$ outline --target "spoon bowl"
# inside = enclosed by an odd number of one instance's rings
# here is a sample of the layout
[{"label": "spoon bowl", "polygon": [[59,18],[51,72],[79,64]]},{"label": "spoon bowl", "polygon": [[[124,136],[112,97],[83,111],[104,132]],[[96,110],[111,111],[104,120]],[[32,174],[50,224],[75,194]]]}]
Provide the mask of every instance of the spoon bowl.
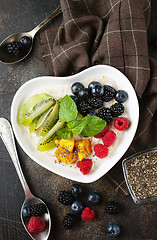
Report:
[{"label": "spoon bowl", "polygon": [[[22,171],[17,153],[14,138],[12,129],[10,123],[6,119],[2,118],[0,118],[0,135],[9,153],[16,170],[20,180],[25,193],[25,200],[22,206],[21,211],[21,220],[25,229],[32,239],[37,240],[47,240],[49,236],[51,228],[51,219],[49,210],[46,204],[40,199],[34,196],[31,192],[26,181]],[[29,232],[27,228],[27,225],[29,220],[31,216],[30,216],[23,214],[23,209],[27,206],[31,207],[35,205],[36,204],[42,204],[44,207],[44,211],[41,215],[40,218],[42,218],[45,223],[45,227],[42,231],[36,232]]]},{"label": "spoon bowl", "polygon": [[[28,56],[28,55],[31,51],[33,46],[34,38],[35,34],[48,22],[61,13],[61,6],[58,7],[58,8],[37,26],[31,31],[29,32],[20,33],[14,34],[9,36],[1,42],[0,47],[0,60],[1,62],[9,64],[16,63],[22,60],[26,57]],[[18,42],[19,43],[20,38],[26,36],[30,39],[30,43],[28,47],[23,46],[22,49],[18,55],[14,55],[14,54],[8,52],[7,48],[7,44],[14,42]]]}]

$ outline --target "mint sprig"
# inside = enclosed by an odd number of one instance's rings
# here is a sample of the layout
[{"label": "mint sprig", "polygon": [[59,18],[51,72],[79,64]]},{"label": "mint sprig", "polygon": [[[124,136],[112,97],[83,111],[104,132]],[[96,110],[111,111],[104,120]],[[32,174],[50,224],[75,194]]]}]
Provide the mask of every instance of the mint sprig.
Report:
[{"label": "mint sprig", "polygon": [[75,103],[70,96],[66,95],[65,96],[62,100],[61,99],[59,114],[59,118],[61,122],[68,122],[76,119],[78,114],[77,107]]}]

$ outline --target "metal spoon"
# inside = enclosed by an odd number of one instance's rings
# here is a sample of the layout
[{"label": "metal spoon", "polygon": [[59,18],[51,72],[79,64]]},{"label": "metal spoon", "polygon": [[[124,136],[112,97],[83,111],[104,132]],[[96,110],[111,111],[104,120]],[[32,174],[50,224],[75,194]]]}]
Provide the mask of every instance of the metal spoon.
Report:
[{"label": "metal spoon", "polygon": [[[53,13],[44,20],[37,26],[31,31],[29,32],[20,33],[11,35],[9,36],[1,42],[0,47],[0,61],[4,63],[9,63],[9,64],[18,62],[22,60],[31,52],[33,44],[34,37],[38,30],[42,27],[48,22],[58,15],[60,12],[61,14],[61,6],[59,6]],[[20,55],[14,55],[8,52],[7,49],[7,44],[13,42],[19,42],[20,38],[22,37],[25,36],[29,37],[31,42],[29,46],[28,47],[24,47],[23,50]]]},{"label": "metal spoon", "polygon": [[[25,229],[32,239],[37,240],[46,240],[48,239],[51,227],[51,220],[49,211],[45,203],[40,199],[36,197],[31,193],[24,176],[21,168],[16,149],[13,133],[10,123],[6,119],[2,118],[0,118],[0,135],[9,153],[16,170],[20,180],[25,193],[25,200],[22,206],[21,211],[21,219]],[[29,218],[23,216],[23,208],[28,205],[31,205],[38,204],[41,203],[45,205],[47,211],[42,217],[46,224],[46,226],[43,231],[35,233],[32,233],[28,232],[28,231],[25,224],[28,223]]]}]

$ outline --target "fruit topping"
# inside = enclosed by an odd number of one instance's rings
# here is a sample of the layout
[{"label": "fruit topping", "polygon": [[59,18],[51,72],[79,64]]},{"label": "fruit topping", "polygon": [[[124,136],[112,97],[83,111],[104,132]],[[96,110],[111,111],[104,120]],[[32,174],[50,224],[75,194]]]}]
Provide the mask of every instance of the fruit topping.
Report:
[{"label": "fruit topping", "polygon": [[66,229],[70,229],[76,224],[76,220],[75,216],[70,214],[66,214],[66,215],[63,220],[63,225],[65,228]]},{"label": "fruit topping", "polygon": [[107,235],[111,237],[115,237],[114,238],[118,236],[120,233],[120,227],[116,224],[110,224],[109,226],[108,224],[107,231]]},{"label": "fruit topping", "polygon": [[89,96],[88,88],[84,88],[82,89],[78,92],[78,96],[83,99],[87,99]]},{"label": "fruit topping", "polygon": [[91,94],[94,96],[103,96],[104,92],[104,89],[102,85],[95,85],[91,90]]},{"label": "fruit topping", "polygon": [[71,193],[72,192],[64,191],[60,191],[58,198],[58,201],[62,204],[66,205],[70,205],[73,201],[73,197]]},{"label": "fruit topping", "polygon": [[114,131],[110,130],[102,137],[102,140],[105,146],[108,147],[109,147],[115,142],[116,138],[116,133]]},{"label": "fruit topping", "polygon": [[56,147],[55,141],[58,139],[56,135],[57,134],[53,134],[52,136],[43,143],[39,143],[37,149],[39,151],[47,151],[52,149]]},{"label": "fruit topping", "polygon": [[110,109],[112,117],[117,117],[123,114],[124,112],[124,106],[120,103],[117,103],[113,104],[110,108]]},{"label": "fruit topping", "polygon": [[93,136],[96,138],[100,138],[103,137],[108,130],[108,126],[106,124],[105,128],[98,134]]},{"label": "fruit topping", "polygon": [[76,104],[78,103],[79,99],[79,97],[75,95],[72,95],[70,96]]},{"label": "fruit topping", "polygon": [[86,115],[89,116],[96,116],[96,112],[93,110],[92,110]]},{"label": "fruit topping", "polygon": [[56,155],[58,161],[61,162],[71,164],[77,161],[78,160],[78,156],[76,151],[72,152],[69,151],[65,149],[60,147],[61,148],[59,148],[55,151],[55,155]]},{"label": "fruit topping", "polygon": [[32,41],[28,36],[24,36],[20,38],[19,43],[23,46],[27,48],[30,47]]},{"label": "fruit topping", "polygon": [[117,92],[116,90],[115,100],[120,103],[124,103],[128,98],[128,93],[126,91],[122,90],[118,90]]},{"label": "fruit topping", "polygon": [[97,115],[98,117],[103,119],[104,120],[108,123],[110,123],[113,119],[113,118],[111,114],[111,110],[108,108],[102,108],[98,110],[98,114]]},{"label": "fruit topping", "polygon": [[73,94],[78,96],[79,95],[79,91],[83,89],[84,89],[84,88],[83,84],[79,83],[80,82],[76,82],[71,86],[71,90]]},{"label": "fruit topping", "polygon": [[20,55],[21,51],[21,47],[19,43],[20,42],[11,42],[7,44],[7,49],[8,53],[9,53],[16,56]]},{"label": "fruit topping", "polygon": [[80,172],[81,171],[83,175],[87,175],[91,170],[93,163],[91,159],[83,159],[82,161],[78,161],[77,163],[77,167],[80,168]]},{"label": "fruit topping", "polygon": [[79,112],[84,116],[85,116],[90,112],[92,111],[92,106],[87,102],[83,100],[81,101],[79,101],[77,105],[78,109]]},{"label": "fruit topping", "polygon": [[94,146],[94,150],[95,154],[97,157],[102,159],[103,158],[107,157],[107,156],[109,152],[108,148],[102,144],[97,144]]},{"label": "fruit topping", "polygon": [[73,184],[70,188],[70,191],[74,197],[78,197],[82,194],[82,190],[81,186],[77,184]]},{"label": "fruit topping", "polygon": [[71,140],[65,139],[56,140],[55,142],[58,147],[60,147],[64,148],[69,151],[72,152],[73,152],[74,146],[74,139],[72,136]]},{"label": "fruit topping", "polygon": [[107,102],[114,98],[116,91],[114,88],[108,85],[104,85],[104,93],[102,97],[103,101]]},{"label": "fruit topping", "polygon": [[118,204],[116,202],[112,201],[111,201],[107,203],[106,202],[105,211],[106,213],[111,214],[118,214],[119,213]]},{"label": "fruit topping", "polygon": [[101,86],[100,82],[96,81],[93,81],[89,83],[88,88],[89,92],[91,93],[92,90],[95,86],[100,85]]},{"label": "fruit topping", "polygon": [[88,197],[88,202],[95,205],[99,203],[100,201],[100,196],[97,192],[93,192],[89,194]]},{"label": "fruit topping", "polygon": [[82,202],[78,200],[76,200],[71,204],[70,208],[70,212],[73,214],[78,214],[82,212],[84,208],[84,206]]},{"label": "fruit topping", "polygon": [[30,232],[38,232],[42,231],[45,227],[46,225],[43,219],[39,217],[32,216],[29,221],[27,226],[27,230]]},{"label": "fruit topping", "polygon": [[95,216],[95,214],[94,210],[91,209],[87,207],[82,211],[81,218],[83,221],[88,221],[92,220]]},{"label": "fruit topping", "polygon": [[103,105],[103,101],[101,97],[98,97],[94,96],[90,98],[89,101],[90,105],[94,108],[97,109],[101,108]]},{"label": "fruit topping", "polygon": [[75,146],[75,150],[77,153],[80,161],[85,158],[89,156],[90,156],[91,152],[92,152],[90,139],[84,139],[80,140],[76,140],[75,143],[74,148]]},{"label": "fruit topping", "polygon": [[114,126],[117,130],[122,131],[127,130],[125,129],[129,129],[128,128],[130,124],[130,123],[128,119],[124,117],[117,117],[114,121]]}]

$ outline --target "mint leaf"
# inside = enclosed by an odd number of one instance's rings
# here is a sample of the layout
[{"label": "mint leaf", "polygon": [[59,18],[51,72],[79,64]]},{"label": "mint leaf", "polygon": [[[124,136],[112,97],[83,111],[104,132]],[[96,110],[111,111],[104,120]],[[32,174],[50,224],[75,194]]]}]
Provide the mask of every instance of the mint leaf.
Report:
[{"label": "mint leaf", "polygon": [[70,128],[64,128],[58,131],[56,132],[58,133],[56,133],[59,138],[65,139],[69,139],[70,140],[72,136],[72,134],[71,130],[68,129]]},{"label": "mint leaf", "polygon": [[87,116],[83,118],[79,121],[83,121],[84,123],[84,127],[80,134],[81,136],[88,137],[93,136],[99,133],[104,129],[106,125],[106,121],[96,116]]},{"label": "mint leaf", "polygon": [[59,120],[62,122],[68,122],[76,119],[77,118],[78,110],[77,112],[77,107],[75,103],[70,96],[66,95],[65,96],[62,100],[61,99],[59,114]]},{"label": "mint leaf", "polygon": [[77,135],[80,134],[84,127],[84,122],[81,120],[76,120],[68,122],[67,127],[68,125],[68,127],[73,133],[73,134]]}]

